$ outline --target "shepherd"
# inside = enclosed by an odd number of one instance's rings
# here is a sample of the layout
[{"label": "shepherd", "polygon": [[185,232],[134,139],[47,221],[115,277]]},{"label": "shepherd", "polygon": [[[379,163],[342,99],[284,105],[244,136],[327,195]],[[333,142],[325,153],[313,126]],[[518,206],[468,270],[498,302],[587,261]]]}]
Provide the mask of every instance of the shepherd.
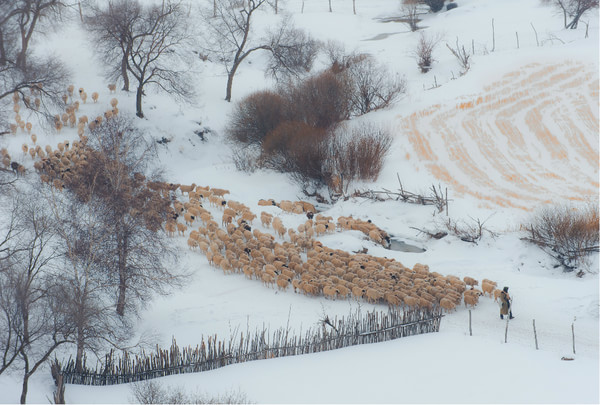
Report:
[{"label": "shepherd", "polygon": [[509,319],[513,319],[512,311],[511,306],[512,299],[508,293],[508,291],[509,287],[505,286],[500,294],[500,300],[501,304],[500,313],[500,318],[504,320],[504,315],[509,315]]}]

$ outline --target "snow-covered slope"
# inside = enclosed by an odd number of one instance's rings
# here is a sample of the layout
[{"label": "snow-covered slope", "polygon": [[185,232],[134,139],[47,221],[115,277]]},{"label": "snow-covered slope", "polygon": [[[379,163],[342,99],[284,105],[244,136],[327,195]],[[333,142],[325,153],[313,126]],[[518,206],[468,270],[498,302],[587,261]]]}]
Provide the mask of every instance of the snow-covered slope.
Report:
[{"label": "snow-covered slope", "polygon": [[[544,253],[520,240],[519,225],[538,207],[550,201],[579,203],[598,199],[598,14],[589,13],[589,39],[583,25],[576,31],[561,30],[563,17],[537,0],[461,0],[457,9],[423,16],[421,31],[444,38],[433,55],[437,61],[427,75],[419,73],[412,54],[419,35],[400,22],[381,23],[380,18],[400,15],[398,0],[356,0],[357,15],[353,15],[351,0],[332,0],[333,12],[329,14],[326,0],[279,0],[283,12],[291,14],[294,22],[320,40],[340,40],[348,50],[367,52],[407,80],[408,92],[393,108],[361,118],[389,127],[395,136],[392,151],[377,182],[355,187],[396,190],[399,176],[407,190],[423,193],[433,184],[449,188],[451,220],[483,220],[498,236],[486,235],[477,246],[451,236],[431,241],[411,227],[431,230],[448,219],[431,208],[390,201],[376,202],[354,198],[321,208],[334,219],[342,215],[368,219],[402,240],[426,249],[423,254],[384,250],[355,232],[339,233],[319,238],[326,246],[352,251],[368,248],[370,254],[394,258],[409,267],[422,262],[438,273],[491,279],[511,287],[516,318],[509,324],[508,343],[504,343],[504,323],[498,319],[498,305],[486,297],[473,312],[473,337],[468,333],[468,311],[463,307],[443,319],[440,333],[298,357],[269,360],[225,367],[211,372],[163,378],[164,384],[212,394],[239,389],[257,403],[599,403],[599,315],[598,254],[592,256],[583,279],[561,272]],[[235,327],[289,326],[297,330],[315,325],[324,314],[344,315],[357,307],[372,309],[373,305],[351,301],[333,301],[265,288],[261,283],[213,269],[200,253],[188,251],[184,238],[173,240],[181,248],[182,267],[193,272],[186,287],[152,301],[142,314],[134,334],[154,334],[158,345],[168,346],[174,336],[180,345],[197,345],[202,334],[228,336]],[[172,139],[161,151],[161,162],[172,182],[228,188],[232,199],[248,205],[254,212],[267,211],[280,215],[286,226],[297,226],[301,219],[272,207],[257,207],[260,198],[306,199],[295,184],[281,174],[259,171],[251,174],[237,172],[221,136],[232,105],[224,101],[226,76],[220,66],[198,61],[196,86],[200,93],[193,105],[178,105],[162,94],[148,94],[145,108],[147,119],[139,122],[152,137]],[[74,71],[74,85],[101,93],[99,103],[82,105],[82,113],[93,116],[106,110],[110,97],[102,76],[101,64],[75,21],[44,40],[44,46],[61,56]],[[66,386],[67,403],[123,403],[132,399],[129,386],[107,387]],[[272,85],[263,75],[264,55],[255,53],[242,65],[234,81],[234,102],[250,92]],[[42,369],[30,382],[29,402],[45,403],[53,388],[50,373]],[[457,40],[475,51],[470,72],[459,78],[459,65],[443,43],[455,44]],[[19,374],[0,377],[0,402],[17,402],[20,394]],[[44,145],[78,137],[74,131],[66,129],[59,135],[37,124],[39,143]],[[17,157],[28,136],[20,132],[16,137],[0,140]],[[120,111],[133,114],[134,95],[118,93]],[[193,130],[208,126],[212,131],[203,143]],[[532,320],[536,321],[540,350],[535,350]],[[264,26],[278,18],[268,14],[256,21]],[[573,355],[572,327],[574,323],[577,355]],[[562,356],[575,357],[575,361],[561,361]],[[533,123],[540,116],[543,128]]]}]

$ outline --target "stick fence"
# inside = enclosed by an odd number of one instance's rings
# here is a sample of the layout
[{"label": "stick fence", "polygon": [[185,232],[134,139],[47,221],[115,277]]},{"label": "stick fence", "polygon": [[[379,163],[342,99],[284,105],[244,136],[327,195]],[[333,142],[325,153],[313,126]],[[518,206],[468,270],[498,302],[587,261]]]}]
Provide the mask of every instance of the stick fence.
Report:
[{"label": "stick fence", "polygon": [[56,358],[52,363],[54,381],[61,375],[64,384],[100,385],[111,385],[141,381],[171,375],[212,370],[232,364],[250,361],[326,351],[357,345],[387,341],[403,337],[439,331],[442,315],[439,308],[431,310],[418,308],[406,311],[391,309],[387,312],[374,311],[361,316],[360,310],[346,318],[330,320],[326,318],[319,327],[310,329],[303,334],[295,335],[289,329],[281,328],[270,334],[267,329],[257,330],[253,333],[248,332],[232,337],[227,340],[219,340],[216,334],[206,338],[202,336],[200,344],[195,347],[180,348],[174,338],[170,349],[162,349],[157,346],[155,352],[133,355],[125,351],[118,354],[111,350],[105,357],[105,361],[94,368],[88,367],[84,358],[82,369],[77,371],[74,359],[70,359],[63,367]]}]

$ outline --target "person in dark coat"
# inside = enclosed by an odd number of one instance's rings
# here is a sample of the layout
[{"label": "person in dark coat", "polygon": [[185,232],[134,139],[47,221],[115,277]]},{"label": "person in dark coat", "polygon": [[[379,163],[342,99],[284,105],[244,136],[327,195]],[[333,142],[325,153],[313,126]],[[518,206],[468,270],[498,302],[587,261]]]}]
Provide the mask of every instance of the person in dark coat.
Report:
[{"label": "person in dark coat", "polygon": [[500,313],[500,318],[504,320],[504,315],[509,315],[509,319],[513,319],[511,304],[512,299],[508,293],[509,288],[505,286],[500,294],[500,300],[501,304]]}]

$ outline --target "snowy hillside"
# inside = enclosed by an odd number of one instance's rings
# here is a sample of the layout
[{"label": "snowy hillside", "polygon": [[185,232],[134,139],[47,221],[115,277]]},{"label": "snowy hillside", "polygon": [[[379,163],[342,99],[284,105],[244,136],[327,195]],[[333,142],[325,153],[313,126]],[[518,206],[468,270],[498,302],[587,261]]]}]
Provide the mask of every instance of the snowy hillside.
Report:
[{"label": "snowy hillside", "polygon": [[[450,220],[470,222],[479,219],[498,236],[485,235],[477,245],[450,235],[438,240],[428,238],[413,228],[435,230],[449,219],[433,207],[357,198],[342,199],[332,205],[316,204],[325,216],[369,219],[396,238],[426,251],[419,253],[386,250],[355,231],[330,234],[318,238],[325,246],[350,252],[368,248],[368,254],[393,258],[409,268],[421,262],[437,273],[497,280],[499,287],[510,286],[516,318],[509,323],[508,342],[504,343],[505,325],[499,318],[498,303],[484,297],[472,312],[473,336],[469,336],[468,310],[462,305],[442,319],[441,332],[329,352],[233,365],[209,372],[160,378],[160,384],[212,395],[238,390],[254,403],[600,403],[598,253],[591,256],[581,279],[554,266],[553,259],[536,247],[521,240],[519,228],[536,209],[546,204],[598,202],[599,178],[599,30],[597,9],[587,15],[589,38],[583,23],[578,30],[562,30],[562,15],[538,0],[457,0],[457,9],[422,16],[421,31],[442,36],[431,72],[420,74],[412,52],[420,35],[399,22],[381,21],[401,14],[399,0],[356,0],[356,16],[350,0],[333,0],[331,14],[326,0],[280,0],[280,15],[260,14],[257,21],[263,29],[285,14],[319,40],[338,40],[349,50],[368,53],[407,81],[407,93],[392,108],[359,118],[389,127],[395,141],[377,182],[352,186],[361,190],[398,190],[398,177],[407,190],[424,193],[433,185],[448,188]],[[274,86],[264,74],[266,55],[256,52],[243,63],[235,78],[232,103],[224,102],[226,75],[221,65],[198,60],[194,68],[198,95],[192,104],[176,103],[164,94],[147,93],[144,119],[137,122],[151,138],[172,140],[160,148],[160,159],[170,182],[230,189],[229,198],[246,204],[255,214],[264,211],[279,216],[287,227],[298,227],[306,218],[271,207],[258,206],[259,199],[307,200],[297,185],[282,174],[263,171],[245,173],[237,171],[222,135],[233,104],[249,93]],[[235,328],[286,327],[299,331],[317,324],[324,315],[345,315],[357,308],[386,310],[386,306],[351,300],[329,300],[266,287],[259,281],[211,267],[202,253],[188,250],[185,237],[176,237],[183,270],[192,272],[191,280],[168,296],[155,298],[142,313],[131,337],[152,336],[156,344],[167,348],[174,337],[180,345],[197,345],[202,335],[229,336]],[[72,70],[74,86],[100,92],[99,103],[81,105],[82,112],[92,116],[106,111],[110,98],[100,59],[77,21],[71,21],[56,33],[48,34],[37,47],[62,58]],[[127,403],[133,400],[129,384],[108,387],[66,386],[66,403]],[[46,403],[54,388],[49,371],[43,369],[31,377],[28,402]],[[0,375],[0,403],[18,403],[21,388],[19,369],[11,375]],[[475,50],[470,71],[461,77],[459,65],[444,43],[453,46],[458,41]],[[77,139],[76,130],[66,128],[60,135],[37,122],[39,145]],[[29,135],[22,133],[0,139],[0,145],[22,159],[30,170],[33,164],[20,150]],[[117,92],[121,113],[135,115],[135,93]],[[212,129],[203,142],[193,131],[204,127]],[[536,322],[540,350],[535,349],[532,321]],[[573,354],[572,326],[577,353]],[[253,227],[271,232],[256,222]]]}]

